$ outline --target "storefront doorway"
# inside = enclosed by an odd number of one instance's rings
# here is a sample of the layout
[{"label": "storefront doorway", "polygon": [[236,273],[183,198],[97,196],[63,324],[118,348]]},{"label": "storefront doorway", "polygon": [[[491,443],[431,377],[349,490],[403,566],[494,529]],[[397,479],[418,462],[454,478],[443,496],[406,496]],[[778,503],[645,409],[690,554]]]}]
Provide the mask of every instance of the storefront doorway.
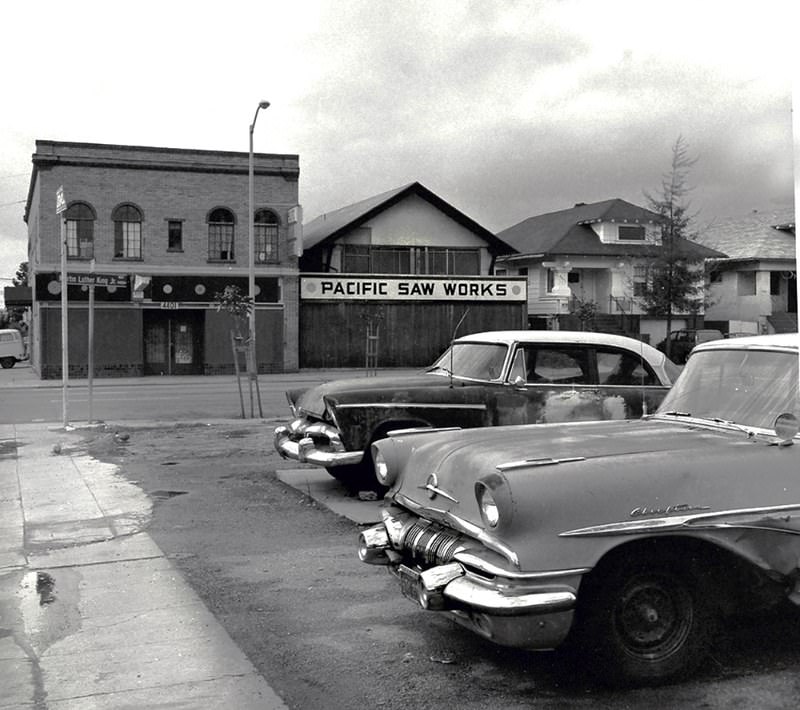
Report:
[{"label": "storefront doorway", "polygon": [[203,374],[203,358],[204,314],[203,310],[184,310],[178,311],[156,310],[145,310],[143,316],[144,340],[144,375],[180,375]]}]

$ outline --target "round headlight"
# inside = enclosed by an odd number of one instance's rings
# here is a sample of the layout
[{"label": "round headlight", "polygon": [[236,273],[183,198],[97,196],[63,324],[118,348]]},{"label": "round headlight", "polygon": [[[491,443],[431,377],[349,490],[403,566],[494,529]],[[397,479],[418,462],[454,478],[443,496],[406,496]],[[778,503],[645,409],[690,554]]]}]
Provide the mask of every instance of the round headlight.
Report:
[{"label": "round headlight", "polygon": [[382,452],[375,450],[373,456],[374,466],[376,477],[382,485],[388,485],[389,475],[389,466]]},{"label": "round headlight", "polygon": [[493,528],[498,525],[500,517],[499,509],[491,490],[481,482],[476,485],[476,492],[478,504],[482,519],[487,527]]},{"label": "round headlight", "polygon": [[373,465],[376,477],[379,483],[386,487],[391,487],[397,478],[400,467],[397,462],[397,455],[394,448],[394,442],[390,439],[382,439],[377,442],[373,443],[371,450]]}]

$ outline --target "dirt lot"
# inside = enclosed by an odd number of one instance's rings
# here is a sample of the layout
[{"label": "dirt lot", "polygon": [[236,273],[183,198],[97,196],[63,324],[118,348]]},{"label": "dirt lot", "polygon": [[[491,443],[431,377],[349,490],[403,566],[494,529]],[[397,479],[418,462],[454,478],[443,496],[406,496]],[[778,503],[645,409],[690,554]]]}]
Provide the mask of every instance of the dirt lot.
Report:
[{"label": "dirt lot", "polygon": [[208,426],[173,426],[123,430],[130,437],[121,442],[109,431],[88,435],[92,455],[114,463],[156,501],[149,532],[251,660],[290,708],[489,708],[551,708],[750,707],[771,708],[794,707],[800,687],[796,672],[800,665],[800,632],[797,615],[740,624],[697,679],[670,688],[612,693],[592,686],[582,669],[560,655],[522,653],[499,648],[480,640],[442,617],[422,612],[400,597],[393,579],[381,569],[360,564],[354,551],[358,525],[317,505],[311,498],[279,481],[274,470],[287,467],[272,449],[271,427],[262,422],[246,421]]}]

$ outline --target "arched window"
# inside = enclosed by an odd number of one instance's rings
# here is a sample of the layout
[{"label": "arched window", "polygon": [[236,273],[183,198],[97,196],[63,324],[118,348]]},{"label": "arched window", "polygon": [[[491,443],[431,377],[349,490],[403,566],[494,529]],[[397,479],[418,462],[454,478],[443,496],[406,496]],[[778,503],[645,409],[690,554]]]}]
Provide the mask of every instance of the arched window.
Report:
[{"label": "arched window", "polygon": [[216,208],[208,215],[208,261],[234,261],[234,228],[235,220],[232,212],[225,208]]},{"label": "arched window", "polygon": [[71,204],[65,212],[66,228],[67,257],[75,259],[92,259],[94,255],[94,244],[93,235],[96,216],[92,207],[86,203],[76,202]]},{"label": "arched window", "polygon": [[278,232],[279,222],[277,217],[272,211],[265,209],[257,210],[254,216],[254,238],[255,262],[260,264],[278,262]]},{"label": "arched window", "polygon": [[114,223],[114,257],[125,259],[142,259],[142,212],[132,204],[121,204],[113,211],[112,216]]}]

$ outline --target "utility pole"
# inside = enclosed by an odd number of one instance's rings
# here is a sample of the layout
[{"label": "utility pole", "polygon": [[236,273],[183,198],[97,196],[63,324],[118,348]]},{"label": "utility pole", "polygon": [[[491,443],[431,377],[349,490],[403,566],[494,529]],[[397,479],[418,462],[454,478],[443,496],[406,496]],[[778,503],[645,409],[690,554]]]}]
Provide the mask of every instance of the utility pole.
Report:
[{"label": "utility pole", "polygon": [[63,424],[66,429],[69,423],[68,410],[68,381],[69,377],[68,370],[69,363],[68,356],[68,295],[67,272],[67,240],[66,219],[63,215],[67,208],[63,186],[59,186],[56,195],[56,213],[60,223],[61,259],[60,267],[61,273],[61,334],[62,356],[62,406]]}]

